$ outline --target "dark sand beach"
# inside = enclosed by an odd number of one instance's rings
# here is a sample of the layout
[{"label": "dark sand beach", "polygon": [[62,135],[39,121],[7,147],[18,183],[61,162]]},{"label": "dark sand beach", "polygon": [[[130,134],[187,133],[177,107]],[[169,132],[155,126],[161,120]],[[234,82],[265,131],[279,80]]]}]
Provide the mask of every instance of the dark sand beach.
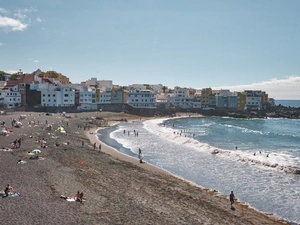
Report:
[{"label": "dark sand beach", "polygon": [[[122,119],[133,120],[141,118],[136,116],[121,113],[97,112],[70,114],[71,118],[64,117],[59,114],[48,116],[33,112],[33,113],[12,112],[9,114],[0,116],[0,122],[5,121],[10,128],[12,118],[19,119],[21,114],[27,114],[27,119],[21,121],[24,125],[19,128],[12,128],[13,134],[6,136],[0,135],[0,148],[10,147],[10,143],[17,139],[21,138],[21,148],[15,148],[11,151],[0,151],[0,190],[4,191],[6,184],[10,184],[21,196],[10,198],[0,198],[0,204],[1,224],[26,224],[30,225],[39,224],[158,224],[164,225],[169,224],[258,224],[288,224],[269,215],[258,212],[238,202],[234,204],[235,210],[231,210],[228,198],[221,197],[215,192],[200,188],[173,176],[165,171],[159,169],[148,164],[140,164],[137,159],[121,154],[103,143],[101,145],[101,153],[98,147],[100,143],[95,134],[98,127],[116,123]],[[75,195],[78,191],[83,191],[86,199],[83,203],[77,202],[70,202],[60,197],[61,195],[70,196]],[[26,153],[34,149],[38,149],[42,151],[39,157],[44,159],[32,160]],[[52,130],[46,130],[46,121],[53,124]],[[62,133],[56,129],[62,124],[67,133]],[[47,148],[41,148],[40,141],[44,138]],[[17,163],[20,159],[28,163],[22,164]],[[94,151],[93,143],[97,143]],[[34,121],[35,125],[28,123]],[[100,116],[105,120],[99,120]]]}]

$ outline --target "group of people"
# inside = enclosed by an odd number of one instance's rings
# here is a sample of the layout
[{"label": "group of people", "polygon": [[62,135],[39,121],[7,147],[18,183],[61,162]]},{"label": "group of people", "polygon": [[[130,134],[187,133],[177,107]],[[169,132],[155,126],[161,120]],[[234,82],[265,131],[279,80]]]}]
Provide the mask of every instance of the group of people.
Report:
[{"label": "group of people", "polygon": [[17,139],[14,139],[16,140],[11,143],[12,148],[20,148],[21,144],[21,138]]}]

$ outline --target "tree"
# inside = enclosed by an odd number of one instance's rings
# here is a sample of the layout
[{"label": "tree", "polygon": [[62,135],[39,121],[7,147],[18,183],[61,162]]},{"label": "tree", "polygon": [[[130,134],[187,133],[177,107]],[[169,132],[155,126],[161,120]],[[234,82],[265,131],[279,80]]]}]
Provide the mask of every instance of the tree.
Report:
[{"label": "tree", "polygon": [[190,88],[189,91],[191,96],[194,96],[196,92],[196,89]]},{"label": "tree", "polygon": [[148,83],[146,86],[146,90],[153,90],[153,89]]},{"label": "tree", "polygon": [[58,78],[59,74],[57,72],[53,71],[49,71],[47,72],[43,72],[38,75],[38,77],[42,78],[46,77],[47,78]]},{"label": "tree", "polygon": [[17,80],[18,79],[20,75],[17,73],[12,74],[9,78],[11,80]]},{"label": "tree", "polygon": [[163,86],[162,89],[164,94],[165,92],[168,88],[167,86]]},{"label": "tree", "polygon": [[0,81],[5,81],[6,79],[6,75],[4,71],[0,71]]}]

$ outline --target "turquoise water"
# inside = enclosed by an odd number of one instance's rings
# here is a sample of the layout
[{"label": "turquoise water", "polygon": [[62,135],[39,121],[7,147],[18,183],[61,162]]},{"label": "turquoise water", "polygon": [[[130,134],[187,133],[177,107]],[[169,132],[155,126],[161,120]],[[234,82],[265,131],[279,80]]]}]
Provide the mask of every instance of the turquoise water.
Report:
[{"label": "turquoise water", "polygon": [[[242,119],[209,117],[211,118],[176,118],[167,120],[161,119],[145,121],[125,122],[106,130],[99,131],[99,138],[116,149],[131,156],[137,157],[139,148],[142,149],[144,160],[158,167],[162,168],[199,186],[216,190],[222,195],[228,196],[232,189],[239,200],[263,212],[271,213],[279,217],[300,223],[300,205],[299,201],[300,191],[300,176],[294,173],[300,169],[300,136],[299,132],[300,120],[282,119]],[[134,130],[138,132],[138,136],[134,136]]]}]

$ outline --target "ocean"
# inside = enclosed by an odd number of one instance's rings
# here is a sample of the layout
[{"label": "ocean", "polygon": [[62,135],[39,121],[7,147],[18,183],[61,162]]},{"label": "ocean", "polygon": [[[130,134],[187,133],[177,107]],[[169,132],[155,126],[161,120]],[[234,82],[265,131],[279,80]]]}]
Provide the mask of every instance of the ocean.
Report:
[{"label": "ocean", "polygon": [[291,107],[296,107],[296,108],[300,107],[300,100],[275,100],[275,105],[277,105],[277,106],[281,104],[282,106]]},{"label": "ocean", "polygon": [[138,148],[142,150],[143,158],[146,162],[168,171],[177,176],[201,187],[217,190],[221,195],[228,196],[232,190],[240,201],[262,212],[268,213],[300,224],[300,174],[296,174],[300,169],[300,135],[299,131],[300,120],[288,119],[243,119],[212,117],[180,117],[182,118],[160,119],[138,121],[122,122],[115,126],[106,129],[98,130],[98,138],[102,141],[123,153],[138,158]]}]

